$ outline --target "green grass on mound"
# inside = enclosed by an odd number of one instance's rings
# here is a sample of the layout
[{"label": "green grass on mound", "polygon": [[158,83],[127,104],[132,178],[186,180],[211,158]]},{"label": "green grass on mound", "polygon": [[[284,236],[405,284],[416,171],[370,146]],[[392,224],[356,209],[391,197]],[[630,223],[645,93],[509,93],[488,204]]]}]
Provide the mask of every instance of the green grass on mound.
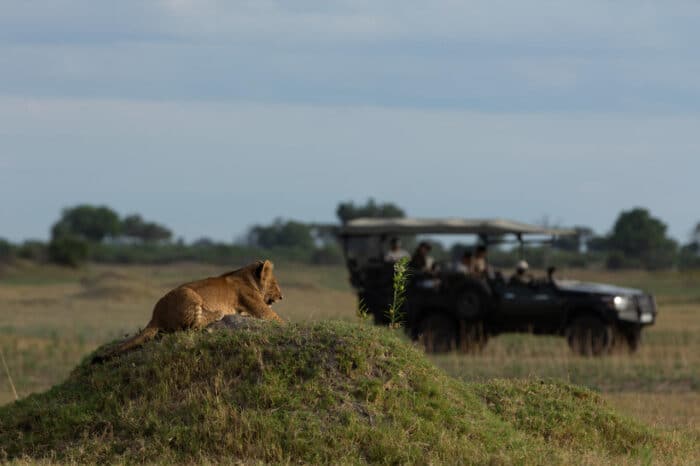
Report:
[{"label": "green grass on mound", "polygon": [[595,462],[647,460],[670,449],[666,442],[648,429],[611,411],[594,392],[557,382],[504,380],[480,384],[465,384],[442,373],[421,354],[385,329],[334,322],[302,325],[260,325],[248,330],[176,333],[100,365],[81,364],[63,384],[0,409],[0,459],[94,463],[98,462],[329,463],[518,463],[523,464],[564,463],[583,458]]}]

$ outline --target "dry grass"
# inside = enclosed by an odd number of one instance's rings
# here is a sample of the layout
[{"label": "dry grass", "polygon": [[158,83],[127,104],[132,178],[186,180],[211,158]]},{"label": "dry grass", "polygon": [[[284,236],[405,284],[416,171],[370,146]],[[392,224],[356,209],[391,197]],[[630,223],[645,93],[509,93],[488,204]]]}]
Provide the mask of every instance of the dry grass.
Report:
[{"label": "dry grass", "polygon": [[638,418],[646,423],[655,427],[664,429],[693,431],[700,440],[700,399],[700,393],[696,392],[645,393],[640,392],[619,392],[604,394],[604,398],[623,412]]},{"label": "dry grass", "polygon": [[[618,273],[591,270],[561,271],[561,276],[586,280],[604,281],[647,289],[657,294],[661,310],[657,324],[646,331],[641,349],[635,356],[622,354],[602,359],[585,359],[571,355],[562,338],[508,335],[492,339],[482,355],[447,355],[431,359],[450,374],[468,381],[484,381],[504,377],[553,377],[585,385],[601,391],[607,400],[624,412],[689,441],[700,442],[700,273],[650,272],[634,271]],[[182,282],[224,272],[220,267],[192,264],[165,266],[90,266],[79,271],[21,264],[0,270],[0,343],[20,396],[43,390],[63,380],[84,355],[106,341],[134,331],[147,322],[154,302],[167,290]],[[286,298],[275,309],[285,318],[296,322],[328,319],[355,320],[356,300],[348,285],[345,270],[340,267],[310,267],[278,263],[277,273]],[[0,377],[0,405],[15,399],[3,373]]]}]

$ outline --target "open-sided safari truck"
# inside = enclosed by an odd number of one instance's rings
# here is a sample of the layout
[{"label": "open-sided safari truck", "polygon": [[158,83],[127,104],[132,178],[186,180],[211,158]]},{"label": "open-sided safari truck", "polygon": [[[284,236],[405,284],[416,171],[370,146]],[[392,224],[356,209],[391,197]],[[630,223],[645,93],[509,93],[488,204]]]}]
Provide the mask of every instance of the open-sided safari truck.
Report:
[{"label": "open-sided safari truck", "polygon": [[[402,308],[404,328],[413,339],[421,342],[428,351],[439,352],[451,350],[470,351],[481,350],[491,336],[507,332],[528,332],[536,334],[565,336],[572,350],[583,355],[600,355],[608,353],[613,347],[625,347],[633,351],[638,347],[642,328],[654,323],[657,311],[654,297],[639,290],[600,284],[554,279],[554,268],[548,269],[547,277],[535,278],[526,283],[513,283],[497,271],[479,276],[461,272],[448,265],[430,273],[411,271],[404,304]],[[557,237],[574,232],[502,220],[434,219],[402,218],[362,218],[350,221],[336,230],[343,247],[351,282],[361,303],[380,325],[388,323],[386,312],[392,303],[394,263],[384,260],[391,238],[421,235],[477,235],[480,244],[489,245],[512,242],[522,245],[529,242],[546,243]]]}]

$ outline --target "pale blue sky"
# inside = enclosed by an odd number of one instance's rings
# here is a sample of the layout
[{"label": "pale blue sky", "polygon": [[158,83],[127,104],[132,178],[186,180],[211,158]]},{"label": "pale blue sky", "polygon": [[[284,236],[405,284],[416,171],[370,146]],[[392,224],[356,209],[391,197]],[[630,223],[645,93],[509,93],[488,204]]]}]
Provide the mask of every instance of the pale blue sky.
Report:
[{"label": "pale blue sky", "polygon": [[620,210],[643,205],[667,222],[674,236],[684,241],[700,214],[695,202],[700,196],[700,135],[700,4],[695,2],[595,1],[469,2],[295,1],[117,1],[3,1],[0,17],[0,236],[16,240],[29,237],[46,238],[62,207],[82,202],[111,205],[121,213],[139,212],[190,240],[202,236],[231,240],[250,225],[280,216],[312,221],[332,221],[338,200],[375,198],[399,203],[412,215],[502,217],[534,222],[546,216],[555,223],[589,225],[601,233],[608,230]]}]

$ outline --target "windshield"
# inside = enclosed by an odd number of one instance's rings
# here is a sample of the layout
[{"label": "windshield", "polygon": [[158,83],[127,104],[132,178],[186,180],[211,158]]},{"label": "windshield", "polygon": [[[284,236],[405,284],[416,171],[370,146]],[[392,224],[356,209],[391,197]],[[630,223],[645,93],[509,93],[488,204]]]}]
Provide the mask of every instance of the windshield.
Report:
[{"label": "windshield", "polygon": [[378,236],[351,236],[343,239],[345,248],[347,260],[353,260],[360,264],[381,259],[382,255],[382,242]]}]

